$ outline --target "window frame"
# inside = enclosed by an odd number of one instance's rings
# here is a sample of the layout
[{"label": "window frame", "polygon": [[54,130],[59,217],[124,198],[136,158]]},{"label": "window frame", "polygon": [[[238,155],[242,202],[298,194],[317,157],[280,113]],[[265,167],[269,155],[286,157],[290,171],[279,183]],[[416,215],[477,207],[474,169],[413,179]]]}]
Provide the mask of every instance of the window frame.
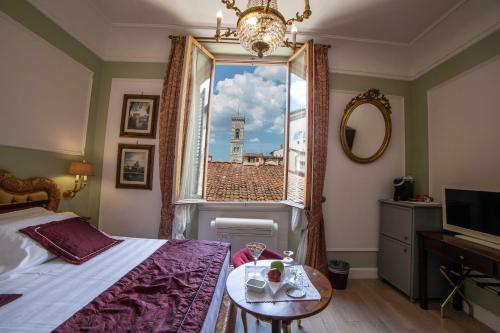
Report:
[{"label": "window frame", "polygon": [[[181,96],[179,106],[179,115],[177,125],[177,134],[175,151],[176,155],[175,162],[173,197],[175,198],[175,204],[179,204],[205,202],[206,180],[206,172],[208,161],[208,156],[207,151],[210,126],[210,115],[211,101],[213,89],[213,83],[215,64],[215,58],[212,53],[208,51],[205,47],[192,36],[188,36],[186,45],[181,86]],[[211,59],[210,78],[210,85],[208,98],[207,121],[207,128],[205,132],[205,145],[203,166],[204,170],[202,192],[202,198],[186,199],[180,199],[180,195],[182,175],[182,167],[185,156],[184,149],[186,140],[187,122],[190,105],[187,102],[190,81],[191,59],[191,54],[194,46],[204,53],[207,57]]]},{"label": "window frame", "polygon": [[[249,59],[217,58],[192,36],[188,36],[187,45],[185,51],[185,62],[183,71],[181,99],[179,105],[178,127],[175,151],[176,156],[174,189],[174,204],[189,204],[193,203],[210,204],[226,204],[236,203],[245,205],[250,204],[281,204],[304,209],[310,206],[311,179],[310,174],[312,162],[312,147],[313,143],[312,136],[313,81],[312,70],[313,66],[312,41],[306,43],[298,49],[287,59],[280,60],[272,59],[259,60]],[[287,67],[287,92],[284,122],[283,167],[283,199],[278,201],[226,201],[206,200],[206,196],[209,155],[208,151],[211,123],[211,105],[214,92],[214,85],[215,67],[220,64],[225,65],[283,65]],[[180,193],[182,174],[182,165],[184,161],[184,153],[189,105],[186,107],[190,77],[192,47],[196,47],[211,59],[210,88],[208,99],[207,126],[205,133],[205,147],[203,159],[204,170],[202,192],[202,199],[180,199]],[[290,88],[291,62],[299,56],[305,49],[307,53],[307,123],[306,168],[305,172],[304,205],[287,199],[288,171],[288,157],[289,142],[288,138],[289,124]]]},{"label": "window frame", "polygon": [[[313,126],[313,54],[313,41],[311,40],[303,44],[299,49],[297,49],[287,62],[288,68],[287,91],[287,105],[285,119],[285,133],[284,156],[285,175],[283,192],[284,198],[283,203],[296,208],[307,209],[310,207],[312,182],[312,168]],[[307,133],[306,138],[307,142],[306,147],[306,159],[304,175],[304,180],[305,184],[304,189],[304,202],[303,204],[287,199],[288,189],[288,179],[289,147],[290,107],[291,91],[290,87],[291,83],[291,69],[292,63],[304,50],[306,53],[306,62],[307,68],[306,72],[307,92],[307,108],[306,112],[307,120]]]}]

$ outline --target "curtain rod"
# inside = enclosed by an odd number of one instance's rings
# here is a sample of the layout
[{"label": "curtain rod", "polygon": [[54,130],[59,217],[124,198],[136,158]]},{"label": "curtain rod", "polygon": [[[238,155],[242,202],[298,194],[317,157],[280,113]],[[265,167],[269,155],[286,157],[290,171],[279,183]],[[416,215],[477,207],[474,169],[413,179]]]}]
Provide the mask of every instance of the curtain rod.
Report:
[{"label": "curtain rod", "polygon": [[[239,44],[239,39],[237,38],[221,38],[221,40],[217,42],[215,37],[208,37],[194,36],[192,37],[198,41],[198,42],[211,43],[232,44]],[[321,47],[331,48],[331,45],[327,44],[315,44]],[[169,39],[173,39],[181,36],[175,35],[168,35]],[[298,43],[297,41],[296,46],[299,47],[303,45],[305,44],[303,43]],[[283,47],[285,47],[284,44]]]}]

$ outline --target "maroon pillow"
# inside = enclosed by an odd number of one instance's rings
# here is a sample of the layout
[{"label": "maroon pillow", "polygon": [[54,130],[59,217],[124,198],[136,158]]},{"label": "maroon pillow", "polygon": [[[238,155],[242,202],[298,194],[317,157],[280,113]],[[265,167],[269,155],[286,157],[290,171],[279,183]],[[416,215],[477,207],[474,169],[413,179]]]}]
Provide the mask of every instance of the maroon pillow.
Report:
[{"label": "maroon pillow", "polygon": [[81,264],[122,241],[111,238],[101,232],[93,227],[86,221],[78,217],[28,227],[20,230],[19,231],[27,235],[39,243],[48,250],[67,262],[74,264]]}]

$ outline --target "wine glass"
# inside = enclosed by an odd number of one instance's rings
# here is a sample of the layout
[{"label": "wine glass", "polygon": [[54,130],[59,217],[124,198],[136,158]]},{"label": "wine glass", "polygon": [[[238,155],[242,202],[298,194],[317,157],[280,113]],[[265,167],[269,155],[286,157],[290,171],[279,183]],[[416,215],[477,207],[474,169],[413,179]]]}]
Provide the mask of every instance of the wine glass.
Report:
[{"label": "wine glass", "polygon": [[287,250],[283,251],[283,253],[285,256],[286,257],[282,260],[285,266],[289,266],[293,264],[294,261],[292,257],[294,253],[294,252],[290,250]]},{"label": "wine glass", "polygon": [[[247,244],[246,243],[246,247],[249,251],[254,261],[254,267],[256,267],[258,259],[266,247],[266,245],[262,243],[256,242],[251,242]],[[257,277],[257,273],[252,273],[254,274],[250,274],[250,277],[255,278]]]}]

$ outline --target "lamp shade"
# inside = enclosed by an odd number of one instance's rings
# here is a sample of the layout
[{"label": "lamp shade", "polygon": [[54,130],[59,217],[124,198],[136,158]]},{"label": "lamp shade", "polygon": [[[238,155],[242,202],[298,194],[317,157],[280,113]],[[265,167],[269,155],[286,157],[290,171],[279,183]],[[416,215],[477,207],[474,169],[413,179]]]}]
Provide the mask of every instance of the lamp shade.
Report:
[{"label": "lamp shade", "polygon": [[86,176],[94,175],[95,170],[95,166],[92,164],[84,162],[72,162],[69,167],[69,174],[73,175],[77,175]]}]

